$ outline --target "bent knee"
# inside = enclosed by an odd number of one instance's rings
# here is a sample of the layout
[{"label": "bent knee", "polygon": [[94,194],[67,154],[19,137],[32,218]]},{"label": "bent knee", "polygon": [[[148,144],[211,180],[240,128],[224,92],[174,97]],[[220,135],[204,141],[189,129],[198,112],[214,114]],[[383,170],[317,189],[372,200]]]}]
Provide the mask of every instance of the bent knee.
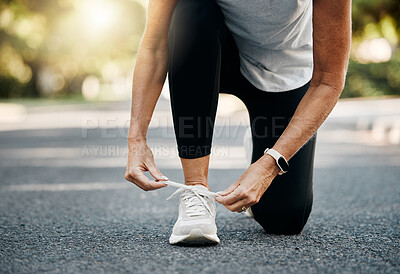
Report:
[{"label": "bent knee", "polygon": [[211,0],[204,0],[200,1],[194,0],[182,0],[177,3],[172,24],[176,34],[188,41],[192,41],[196,39],[201,39],[205,37],[212,37],[219,33],[219,29],[223,24],[223,16],[221,11],[216,2]]},{"label": "bent knee", "polygon": [[277,211],[265,213],[261,213],[255,214],[255,220],[263,227],[266,232],[270,234],[285,235],[295,235],[301,233],[308,219],[311,209],[307,210],[304,210],[304,206],[297,206],[284,211]]}]

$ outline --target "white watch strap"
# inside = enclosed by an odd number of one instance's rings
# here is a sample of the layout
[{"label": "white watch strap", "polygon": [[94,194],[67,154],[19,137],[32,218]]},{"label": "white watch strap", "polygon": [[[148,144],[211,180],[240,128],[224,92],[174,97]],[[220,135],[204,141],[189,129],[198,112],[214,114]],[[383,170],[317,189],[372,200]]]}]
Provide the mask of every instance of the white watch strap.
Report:
[{"label": "white watch strap", "polygon": [[279,152],[274,149],[269,149],[267,148],[264,153],[267,154],[271,155],[276,161],[281,157],[285,158],[279,153]]},{"label": "white watch strap", "polygon": [[287,162],[285,158],[277,151],[275,149],[271,149],[267,148],[264,152],[264,154],[267,154],[273,157],[275,160],[278,166],[281,170],[278,174],[281,175],[285,173],[282,169],[278,162],[279,158],[282,157]]}]

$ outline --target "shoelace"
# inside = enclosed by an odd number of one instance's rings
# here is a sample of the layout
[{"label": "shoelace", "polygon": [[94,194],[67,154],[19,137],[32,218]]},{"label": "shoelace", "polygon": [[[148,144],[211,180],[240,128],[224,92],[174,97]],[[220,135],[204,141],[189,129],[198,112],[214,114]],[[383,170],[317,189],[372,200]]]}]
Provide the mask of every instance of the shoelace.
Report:
[{"label": "shoelace", "polygon": [[208,204],[204,197],[216,197],[221,195],[207,190],[200,189],[194,186],[190,186],[178,183],[171,181],[164,181],[162,182],[170,186],[179,188],[169,197],[166,199],[168,200],[175,196],[176,194],[181,193],[188,190],[187,194],[183,198],[185,201],[187,208],[187,215],[191,217],[204,215],[202,212],[205,207],[212,217],[214,215]]}]

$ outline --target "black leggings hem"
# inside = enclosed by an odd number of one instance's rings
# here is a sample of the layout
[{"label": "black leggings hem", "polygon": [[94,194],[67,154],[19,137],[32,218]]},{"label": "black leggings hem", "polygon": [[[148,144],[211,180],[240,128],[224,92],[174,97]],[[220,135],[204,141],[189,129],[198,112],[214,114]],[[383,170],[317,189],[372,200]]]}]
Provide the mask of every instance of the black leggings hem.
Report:
[{"label": "black leggings hem", "polygon": [[192,145],[194,146],[178,146],[178,154],[180,158],[187,159],[194,159],[204,157],[211,154],[211,146],[198,146]]}]

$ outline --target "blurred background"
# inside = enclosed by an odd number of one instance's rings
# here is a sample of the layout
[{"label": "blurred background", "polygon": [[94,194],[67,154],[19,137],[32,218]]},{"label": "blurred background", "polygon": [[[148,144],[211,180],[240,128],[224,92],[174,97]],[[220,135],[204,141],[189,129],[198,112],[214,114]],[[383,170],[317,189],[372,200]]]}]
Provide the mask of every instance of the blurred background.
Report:
[{"label": "blurred background", "polygon": [[[137,273],[172,272],[217,272],[224,268],[228,272],[300,272],[346,272],[399,272],[400,152],[400,2],[396,0],[353,0],[353,40],[346,86],[336,107],[318,132],[314,176],[314,210],[302,235],[287,237],[265,235],[257,224],[244,216],[231,213],[219,205],[217,223],[223,244],[212,248],[190,250],[171,247],[166,243],[176,217],[177,200],[164,201],[175,189],[168,188],[146,193],[124,180],[126,167],[132,74],[138,45],[145,26],[147,0],[0,0],[0,272],[132,272]],[[252,146],[247,112],[242,102],[234,96],[221,93],[215,126],[209,176],[211,190],[220,191],[232,184],[249,166]],[[183,182],[184,178],[177,153],[167,85],[165,85],[148,130],[148,143],[153,152],[157,167],[173,181]]]},{"label": "blurred background", "polygon": [[[130,98],[130,82],[136,54],[141,35],[144,29],[147,0],[53,0],[49,1],[9,0],[0,3],[0,98],[5,99],[28,98],[41,98],[87,100],[124,100]],[[400,28],[400,5],[398,0],[353,0],[353,39],[349,69],[346,86],[341,98],[390,95],[400,95],[400,50],[399,46]]]},{"label": "blurred background", "polygon": [[30,98],[34,97],[49,98],[71,98],[89,100],[119,100],[129,98],[129,84],[136,51],[145,25],[146,10],[144,1],[117,0],[67,0],[45,1],[17,0],[13,1],[2,1],[0,5],[0,35],[1,39],[0,50],[0,98]]}]

